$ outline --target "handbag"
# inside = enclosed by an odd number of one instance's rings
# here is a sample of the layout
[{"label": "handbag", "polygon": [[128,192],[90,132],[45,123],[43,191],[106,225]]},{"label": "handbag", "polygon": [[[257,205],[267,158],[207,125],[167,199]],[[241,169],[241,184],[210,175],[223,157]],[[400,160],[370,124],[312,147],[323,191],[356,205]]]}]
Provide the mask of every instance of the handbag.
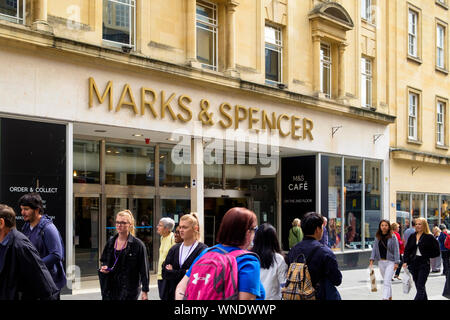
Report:
[{"label": "handbag", "polygon": [[404,294],[408,294],[410,292],[412,285],[412,276],[408,270],[409,269],[405,268],[404,269],[405,274],[402,280],[403,288],[403,292]]},{"label": "handbag", "polygon": [[373,267],[372,267],[368,270],[370,270],[369,279],[370,277],[371,288],[371,292],[377,292],[377,288],[376,281],[375,273]]},{"label": "handbag", "polygon": [[98,270],[98,274],[100,286],[101,290],[102,300],[109,300],[109,290],[107,289],[108,287],[109,274],[101,272],[99,268]]}]

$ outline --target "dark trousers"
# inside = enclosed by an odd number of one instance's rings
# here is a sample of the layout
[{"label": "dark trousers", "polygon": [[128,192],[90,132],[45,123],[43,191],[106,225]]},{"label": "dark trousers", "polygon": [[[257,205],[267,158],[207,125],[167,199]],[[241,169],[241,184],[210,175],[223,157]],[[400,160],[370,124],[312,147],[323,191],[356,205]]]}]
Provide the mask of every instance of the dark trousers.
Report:
[{"label": "dark trousers", "polygon": [[399,276],[400,273],[402,268],[401,268],[403,264],[403,255],[400,255],[400,263],[395,273],[395,276]]},{"label": "dark trousers", "polygon": [[408,268],[412,275],[416,288],[417,293],[414,300],[428,300],[425,286],[428,276],[430,272],[430,263],[429,259],[424,258],[420,256],[417,256],[412,264],[408,266]]},{"label": "dark trousers", "polygon": [[443,274],[446,276],[449,269],[450,260],[450,251],[441,251],[442,260],[443,266]]},{"label": "dark trousers", "polygon": [[164,293],[166,282],[164,279],[162,280],[157,280],[159,296],[161,300],[164,300]]}]

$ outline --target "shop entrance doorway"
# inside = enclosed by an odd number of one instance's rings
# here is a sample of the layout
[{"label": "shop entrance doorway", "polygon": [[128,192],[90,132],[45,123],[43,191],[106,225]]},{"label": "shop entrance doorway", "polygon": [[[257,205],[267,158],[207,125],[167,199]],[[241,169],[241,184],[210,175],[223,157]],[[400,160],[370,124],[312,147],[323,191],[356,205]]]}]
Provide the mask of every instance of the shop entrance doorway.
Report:
[{"label": "shop entrance doorway", "polygon": [[205,232],[204,239],[204,243],[209,246],[212,246],[216,244],[216,237],[223,217],[228,210],[234,207],[244,207],[249,208],[250,203],[250,199],[245,197],[239,198],[219,197],[221,198],[204,198],[204,224],[205,222],[204,231]]}]

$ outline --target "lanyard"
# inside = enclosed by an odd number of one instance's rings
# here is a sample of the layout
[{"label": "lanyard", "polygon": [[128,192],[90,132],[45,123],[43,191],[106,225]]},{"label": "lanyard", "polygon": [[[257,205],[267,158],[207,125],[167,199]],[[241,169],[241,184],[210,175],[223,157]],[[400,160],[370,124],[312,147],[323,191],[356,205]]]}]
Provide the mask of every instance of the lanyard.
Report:
[{"label": "lanyard", "polygon": [[194,244],[192,244],[184,260],[182,262],[182,256],[184,245],[184,244],[185,243],[181,244],[179,252],[179,261],[180,267],[182,266],[185,261],[189,256],[191,251],[194,247],[196,245],[197,241],[195,241]]},{"label": "lanyard", "polygon": [[116,239],[114,247],[114,255],[115,261],[112,267],[111,268],[107,268],[111,271],[113,270],[117,262],[120,255],[120,254],[125,247],[127,243],[127,241],[124,242],[124,244],[121,249],[118,255],[117,252],[117,247],[118,239]]}]

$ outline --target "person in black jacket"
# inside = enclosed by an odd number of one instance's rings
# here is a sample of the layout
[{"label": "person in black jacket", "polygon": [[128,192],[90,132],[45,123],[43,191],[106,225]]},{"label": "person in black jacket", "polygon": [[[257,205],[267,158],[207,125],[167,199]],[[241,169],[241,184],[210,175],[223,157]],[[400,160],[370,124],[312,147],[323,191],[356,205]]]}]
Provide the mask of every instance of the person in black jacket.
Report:
[{"label": "person in black jacket", "polygon": [[179,225],[180,235],[184,242],[173,245],[169,251],[165,260],[162,266],[162,276],[166,281],[166,285],[162,293],[162,300],[175,301],[175,290],[178,284],[182,279],[196,258],[203,250],[207,248],[205,244],[198,241],[199,237],[199,223],[196,213],[192,213],[181,216]]},{"label": "person in black jacket", "polygon": [[314,212],[309,212],[303,217],[301,227],[305,236],[302,241],[296,244],[289,252],[287,259],[288,265],[296,261],[302,253],[308,261],[308,268],[313,286],[316,288],[316,298],[319,300],[340,300],[340,295],[335,287],[340,285],[342,281],[342,275],[338,267],[336,256],[328,246],[325,246],[320,243],[323,233],[323,219],[321,215]]},{"label": "person in black jacket", "polygon": [[110,238],[104,249],[100,260],[102,264],[99,275],[101,284],[102,294],[103,300],[138,300],[141,289],[140,286],[142,283],[142,300],[148,300],[149,282],[149,269],[146,248],[143,242],[134,236],[135,232],[135,224],[133,214],[128,210],[120,211],[116,216],[116,227],[118,234]]},{"label": "person in black jacket", "polygon": [[56,286],[49,271],[44,263],[41,259],[37,251],[27,237],[20,232],[16,230],[16,219],[14,210],[8,206],[0,204],[0,300],[56,300],[59,290]]},{"label": "person in black jacket", "polygon": [[421,217],[415,219],[415,226],[416,232],[408,238],[404,253],[404,262],[403,267],[407,266],[413,277],[417,292],[414,300],[427,300],[427,296],[425,284],[430,272],[430,259],[440,255],[440,251],[439,244],[431,233],[426,219]]}]

